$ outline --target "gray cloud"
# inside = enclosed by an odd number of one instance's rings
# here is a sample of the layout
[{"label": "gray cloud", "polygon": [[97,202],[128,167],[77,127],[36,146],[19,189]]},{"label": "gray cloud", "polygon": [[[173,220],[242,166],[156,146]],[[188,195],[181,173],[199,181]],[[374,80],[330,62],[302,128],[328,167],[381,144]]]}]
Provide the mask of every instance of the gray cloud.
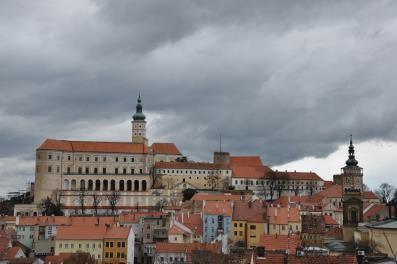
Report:
[{"label": "gray cloud", "polygon": [[[95,1],[63,2],[43,1],[34,4],[28,1],[1,1],[0,9],[0,158],[20,160],[21,155],[32,161],[35,149],[45,137],[121,140],[129,140],[128,120],[134,110],[135,98],[139,91],[143,94],[144,110],[160,117],[149,121],[151,138],[176,142],[185,153],[197,159],[210,159],[211,153],[218,145],[218,134],[223,135],[225,149],[234,153],[261,155],[266,163],[276,165],[309,156],[323,157],[335,150],[352,133],[361,141],[376,139],[396,141],[397,93],[394,86],[397,74],[396,46],[397,42],[397,4],[393,1],[262,1]],[[19,168],[13,172],[19,176],[33,174],[33,168],[26,167],[22,175]],[[6,172],[1,168],[0,177],[5,178]],[[113,131],[105,133],[97,129]]]}]

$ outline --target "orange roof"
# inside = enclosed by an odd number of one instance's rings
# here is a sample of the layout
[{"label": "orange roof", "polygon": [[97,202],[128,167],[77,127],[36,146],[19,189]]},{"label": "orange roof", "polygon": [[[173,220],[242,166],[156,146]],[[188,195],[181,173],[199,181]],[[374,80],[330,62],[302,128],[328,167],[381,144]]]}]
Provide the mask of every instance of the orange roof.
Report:
[{"label": "orange roof", "polygon": [[324,223],[327,225],[339,225],[338,223],[332,216],[328,215],[323,215]]},{"label": "orange roof", "polygon": [[301,221],[299,209],[297,208],[290,208],[289,211],[289,218],[288,215],[288,208],[286,207],[268,207],[267,213],[269,217],[269,223],[271,224],[282,225],[286,225],[290,222],[299,222]]},{"label": "orange roof", "polygon": [[[191,230],[192,230],[195,235],[202,236],[203,234],[203,222],[200,214],[187,214],[183,212],[179,213],[181,214],[176,215],[176,220],[180,222]],[[182,220],[182,216],[183,214],[183,218]]]},{"label": "orange roof", "polygon": [[242,201],[238,201],[234,203],[233,217],[231,218],[235,221],[240,221],[259,222],[263,222],[266,220],[267,212],[267,208],[266,203],[259,200],[257,200],[253,202],[249,201],[248,202]]},{"label": "orange roof", "polygon": [[289,235],[261,235],[260,240],[260,245],[265,247],[265,250],[268,251],[280,250],[284,251],[289,248],[292,255],[296,254],[296,248],[300,246],[301,245],[301,241],[298,235],[294,235],[287,236]]},{"label": "orange roof", "polygon": [[11,247],[7,249],[7,251],[6,255],[7,259],[11,259],[15,258],[19,250],[23,250],[18,246],[13,246],[15,247]]},{"label": "orange roof", "polygon": [[114,226],[107,229],[105,234],[104,237],[106,239],[127,239],[130,233],[131,228],[130,227],[126,227]]},{"label": "orange roof", "polygon": [[121,213],[123,214],[119,215],[119,219],[120,223],[138,223],[141,218],[144,217],[149,216],[153,216],[158,217],[162,215],[166,215],[165,213],[159,212],[133,212],[129,213]]},{"label": "orange roof", "polygon": [[36,225],[41,226],[51,226],[51,225],[55,226],[70,225],[70,218],[65,216],[20,216],[19,219],[19,225],[24,226],[32,226]]},{"label": "orange roof", "polygon": [[367,219],[368,217],[372,217],[379,213],[383,210],[388,210],[388,206],[384,204],[373,204],[369,210],[364,210],[364,218]]},{"label": "orange roof", "polygon": [[156,154],[161,154],[178,155],[182,155],[181,153],[174,143],[153,143],[151,147],[153,153]]},{"label": "orange roof", "polygon": [[108,216],[101,216],[97,217],[93,216],[73,216],[69,218],[71,219],[71,225],[76,226],[92,226],[97,224],[102,225],[108,224],[106,225],[111,225],[117,222],[118,221],[118,217]]},{"label": "orange roof", "polygon": [[101,240],[104,238],[106,231],[106,226],[102,225],[98,226],[62,226],[57,229],[56,241],[57,240],[73,240],[77,239],[82,240]]},{"label": "orange roof", "polygon": [[333,181],[324,181],[324,187],[327,188],[331,187],[333,185]]},{"label": "orange roof", "polygon": [[144,144],[140,143],[122,142],[108,142],[86,141],[72,141],[64,140],[46,139],[39,147],[37,150],[54,150],[58,151],[79,152],[86,152],[109,153],[142,154],[149,153],[148,147]]},{"label": "orange roof", "polygon": [[263,166],[262,160],[261,160],[260,156],[230,156],[230,164],[233,165],[252,166]]},{"label": "orange roof", "polygon": [[229,166],[224,164],[205,163],[203,162],[156,162],[155,164],[155,168],[162,169],[189,169],[210,170],[225,170],[229,169]]},{"label": "orange roof", "polygon": [[316,194],[329,198],[342,198],[342,185],[332,185],[332,186]]},{"label": "orange roof", "polygon": [[295,172],[287,172],[288,178],[288,179],[293,180],[322,180],[322,178],[315,173],[313,172],[299,172],[293,171]]},{"label": "orange roof", "polygon": [[210,251],[214,253],[218,253],[220,249],[220,248],[219,244],[215,244],[193,243],[173,243],[163,242],[160,242],[156,243],[156,252],[159,253],[186,253],[191,255],[192,251],[199,250],[205,250]]},{"label": "orange roof", "polygon": [[320,195],[315,195],[311,196],[309,195],[305,195],[303,196],[289,196],[291,197],[286,196],[282,196],[280,197],[276,200],[275,204],[279,204],[282,206],[287,206],[288,204],[288,200],[290,203],[301,204],[312,204],[317,205],[321,203],[324,197]]},{"label": "orange roof", "polygon": [[46,256],[45,260],[45,264],[63,264],[67,258],[68,259],[72,254],[73,253],[60,253],[59,255],[53,256]]},{"label": "orange roof", "polygon": [[190,199],[193,201],[235,201],[242,200],[242,197],[239,195],[232,194],[228,193],[215,194],[209,193],[197,193]]},{"label": "orange roof", "polygon": [[364,199],[376,199],[380,200],[379,199],[376,195],[376,194],[371,191],[364,191],[363,196]]},{"label": "orange roof", "polygon": [[270,169],[269,167],[265,166],[250,166],[244,165],[246,166],[240,165],[231,165],[232,173],[233,171],[232,177],[235,178],[252,178],[259,179],[264,178],[266,174]]},{"label": "orange roof", "polygon": [[233,211],[231,202],[225,201],[206,201],[204,207],[204,214],[217,215],[232,216]]}]

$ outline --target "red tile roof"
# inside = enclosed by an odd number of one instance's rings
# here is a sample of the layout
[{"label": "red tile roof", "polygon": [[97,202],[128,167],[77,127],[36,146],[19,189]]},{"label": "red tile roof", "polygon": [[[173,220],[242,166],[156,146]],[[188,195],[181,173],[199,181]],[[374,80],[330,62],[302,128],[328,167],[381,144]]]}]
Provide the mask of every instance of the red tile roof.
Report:
[{"label": "red tile roof", "polygon": [[259,179],[263,179],[268,171],[270,170],[270,168],[266,166],[251,166],[235,165],[231,165],[232,173],[232,177],[235,178],[242,178]]},{"label": "red tile roof", "polygon": [[287,172],[288,178],[288,179],[293,180],[315,180],[319,181],[323,180],[322,178],[315,173],[313,172],[299,172],[293,171],[295,172]]},{"label": "red tile roof", "polygon": [[191,255],[192,251],[199,250],[205,250],[210,251],[213,253],[218,253],[220,249],[220,248],[219,244],[215,244],[193,243],[173,243],[163,242],[160,242],[156,243],[156,252],[159,253],[186,253]]},{"label": "red tile roof", "polygon": [[204,212],[205,214],[216,215],[230,216],[231,217],[233,212],[232,203],[227,201],[206,201],[204,207]]},{"label": "red tile roof", "polygon": [[156,162],[155,164],[155,168],[160,169],[189,169],[208,170],[228,170],[230,166],[223,164],[206,163],[200,162]]},{"label": "red tile roof", "polygon": [[242,200],[242,199],[241,195],[237,195],[228,193],[219,194],[205,193],[197,193],[190,199],[193,201],[235,201]]},{"label": "red tile roof", "polygon": [[73,240],[77,239],[82,240],[101,240],[103,239],[106,232],[106,226],[62,226],[57,229],[56,241],[57,240]]},{"label": "red tile roof", "polygon": [[320,195],[329,198],[342,198],[342,185],[332,185],[332,186],[318,193],[318,195]]},{"label": "red tile roof", "polygon": [[276,200],[275,204],[279,204],[282,206],[287,206],[289,201],[292,205],[293,203],[298,204],[312,204],[316,205],[321,204],[324,198],[323,196],[317,195],[309,196],[311,195],[305,195],[303,196],[289,196],[291,197],[286,196],[282,196],[280,197]]},{"label": "red tile roof", "polygon": [[260,156],[230,156],[230,164],[233,165],[252,166],[263,166],[262,160],[261,160]]},{"label": "red tile roof", "polygon": [[249,201],[248,202],[244,201],[236,201],[234,204],[233,214],[232,219],[235,221],[239,221],[260,222],[264,222],[267,218],[267,208],[266,203],[259,200],[257,200],[253,202]]},{"label": "red tile roof", "polygon": [[148,216],[153,216],[158,217],[162,215],[166,215],[165,213],[159,212],[132,212],[130,213],[121,213],[123,214],[119,215],[119,219],[120,223],[138,223],[141,218]]},{"label": "red tile roof", "polygon": [[20,216],[19,219],[19,225],[24,226],[35,226],[33,225],[42,226],[56,226],[69,225],[71,224],[70,219],[71,221],[71,218],[64,216]]},{"label": "red tile roof", "polygon": [[365,221],[369,216],[371,218],[377,214],[379,214],[382,210],[386,210],[387,213],[388,211],[388,206],[384,204],[372,204],[371,208],[370,208],[366,211],[365,209],[364,212],[364,217]]},{"label": "red tile roof", "polygon": [[45,264],[63,264],[67,258],[68,259],[72,254],[73,253],[60,253],[59,255],[53,256],[46,256],[45,260]]},{"label": "red tile roof", "polygon": [[[198,236],[202,236],[203,234],[203,222],[200,214],[190,214],[184,213],[183,212],[177,215],[176,216],[176,220],[180,222],[186,226],[191,230],[192,230],[194,234]],[[183,213],[183,217],[182,216]]]},{"label": "red tile roof", "polygon": [[288,246],[292,255],[296,254],[296,248],[300,246],[301,245],[301,241],[298,235],[294,235],[287,236],[289,235],[261,235],[259,245],[265,247],[266,252],[267,251],[272,251],[276,250],[278,251],[280,250],[284,251],[288,249]]},{"label": "red tile roof", "polygon": [[379,199],[376,195],[376,194],[371,191],[364,191],[363,196],[364,199],[375,199],[379,200]]},{"label": "red tile roof", "polygon": [[144,144],[140,143],[122,142],[108,142],[86,141],[74,141],[64,140],[46,139],[39,147],[37,150],[51,150],[73,152],[86,152],[109,153],[137,154],[145,154],[149,152],[148,147]]},{"label": "red tile roof", "polygon": [[339,226],[338,222],[331,216],[329,215],[323,215],[324,223],[327,225],[332,225]]},{"label": "red tile roof", "polygon": [[[300,212],[298,208],[290,208],[288,213],[288,208],[286,207],[268,207],[267,213],[269,218],[269,222],[270,224],[281,225],[286,225],[290,222],[300,222],[301,220],[300,216]],[[289,218],[288,216],[289,213]]]},{"label": "red tile roof", "polygon": [[131,227],[126,227],[114,226],[107,229],[105,234],[104,237],[106,239],[127,239],[130,233]]},{"label": "red tile roof", "polygon": [[153,153],[156,154],[160,154],[177,155],[182,155],[181,153],[174,143],[153,143],[151,147]]}]

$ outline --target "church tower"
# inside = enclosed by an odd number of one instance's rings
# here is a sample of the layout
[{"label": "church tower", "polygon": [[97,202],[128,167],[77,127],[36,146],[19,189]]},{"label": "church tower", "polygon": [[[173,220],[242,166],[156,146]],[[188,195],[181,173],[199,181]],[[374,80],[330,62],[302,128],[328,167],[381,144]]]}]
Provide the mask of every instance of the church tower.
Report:
[{"label": "church tower", "polygon": [[137,100],[136,111],[134,115],[133,114],[133,119],[131,123],[132,125],[132,142],[135,143],[143,143],[147,145],[148,141],[146,137],[146,123],[145,118],[146,118],[142,111],[141,97],[139,95]]},{"label": "church tower", "polygon": [[342,192],[343,214],[343,226],[348,229],[357,227],[359,222],[363,222],[363,169],[358,166],[358,162],[355,158],[355,152],[352,137],[351,135],[350,141],[350,145],[348,151],[349,154],[348,159],[346,162],[346,166],[342,168],[342,172],[341,176],[342,182],[342,186],[343,194]]}]

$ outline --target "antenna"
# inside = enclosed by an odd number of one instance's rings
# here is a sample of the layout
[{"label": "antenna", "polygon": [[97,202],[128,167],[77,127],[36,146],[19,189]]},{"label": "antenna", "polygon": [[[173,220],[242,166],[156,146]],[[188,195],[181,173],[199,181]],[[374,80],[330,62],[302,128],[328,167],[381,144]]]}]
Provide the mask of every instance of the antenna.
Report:
[{"label": "antenna", "polygon": [[222,152],[222,136],[223,135],[219,134],[219,152]]}]

